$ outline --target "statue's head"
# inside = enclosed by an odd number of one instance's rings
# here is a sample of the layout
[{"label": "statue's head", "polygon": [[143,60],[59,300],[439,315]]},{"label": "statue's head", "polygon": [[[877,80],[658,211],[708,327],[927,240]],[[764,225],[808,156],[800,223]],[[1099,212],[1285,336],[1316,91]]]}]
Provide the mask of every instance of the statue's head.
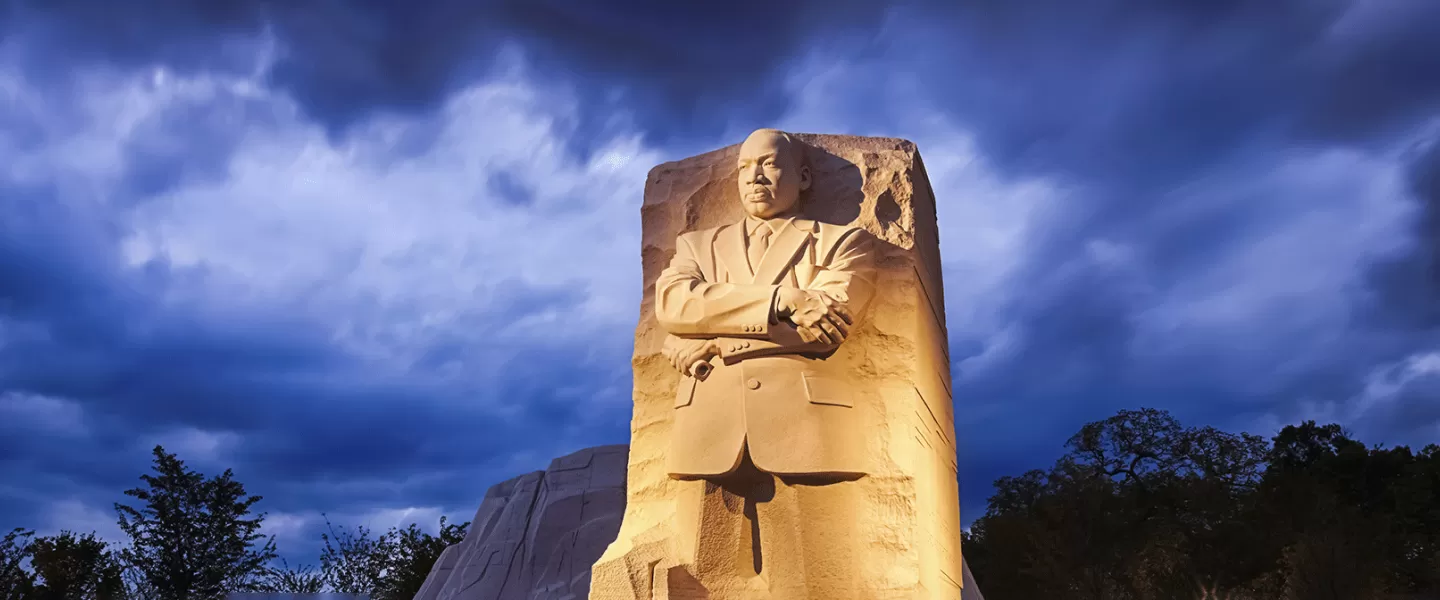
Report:
[{"label": "statue's head", "polygon": [[763,219],[796,216],[800,210],[800,194],[811,186],[811,171],[806,163],[802,145],[784,132],[773,129],[759,129],[752,133],[741,146],[738,161],[738,180],[741,202],[746,214]]}]

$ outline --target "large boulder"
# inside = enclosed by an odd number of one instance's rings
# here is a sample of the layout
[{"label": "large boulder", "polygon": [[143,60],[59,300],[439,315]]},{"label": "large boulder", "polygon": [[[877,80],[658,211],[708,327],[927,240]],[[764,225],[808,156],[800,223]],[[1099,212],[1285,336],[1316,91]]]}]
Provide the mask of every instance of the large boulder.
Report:
[{"label": "large boulder", "polygon": [[446,549],[434,566],[415,600],[580,600],[588,597],[591,566],[616,537],[624,510],[628,445],[612,445],[586,449],[554,460],[546,470],[529,473],[490,487],[475,516],[463,541]]}]

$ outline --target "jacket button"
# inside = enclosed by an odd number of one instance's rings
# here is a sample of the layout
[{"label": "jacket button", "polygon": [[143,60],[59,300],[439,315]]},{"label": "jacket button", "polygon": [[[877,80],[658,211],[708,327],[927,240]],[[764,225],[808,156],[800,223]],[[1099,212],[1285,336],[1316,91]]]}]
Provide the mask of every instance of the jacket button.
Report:
[{"label": "jacket button", "polygon": [[760,383],[757,379],[751,378],[746,381],[747,387],[752,390],[756,390],[760,388]]}]

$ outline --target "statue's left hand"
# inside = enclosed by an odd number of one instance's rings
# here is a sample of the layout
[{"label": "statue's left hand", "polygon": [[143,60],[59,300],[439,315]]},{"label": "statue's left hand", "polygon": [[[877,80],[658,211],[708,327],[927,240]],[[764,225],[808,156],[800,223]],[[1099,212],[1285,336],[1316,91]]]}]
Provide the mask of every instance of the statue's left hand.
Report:
[{"label": "statue's left hand", "polygon": [[676,370],[683,374],[690,374],[691,367],[698,361],[708,361],[721,353],[719,347],[714,339],[687,339],[669,335],[662,350],[662,354]]}]

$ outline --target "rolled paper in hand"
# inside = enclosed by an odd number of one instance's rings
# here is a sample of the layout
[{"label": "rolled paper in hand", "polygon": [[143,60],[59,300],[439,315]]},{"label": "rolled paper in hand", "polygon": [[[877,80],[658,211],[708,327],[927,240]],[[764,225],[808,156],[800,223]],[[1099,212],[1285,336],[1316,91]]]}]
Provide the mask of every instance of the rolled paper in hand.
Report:
[{"label": "rolled paper in hand", "polygon": [[708,361],[698,360],[691,365],[690,372],[691,376],[698,380],[702,381],[706,379],[711,371],[713,370],[713,366]]}]

